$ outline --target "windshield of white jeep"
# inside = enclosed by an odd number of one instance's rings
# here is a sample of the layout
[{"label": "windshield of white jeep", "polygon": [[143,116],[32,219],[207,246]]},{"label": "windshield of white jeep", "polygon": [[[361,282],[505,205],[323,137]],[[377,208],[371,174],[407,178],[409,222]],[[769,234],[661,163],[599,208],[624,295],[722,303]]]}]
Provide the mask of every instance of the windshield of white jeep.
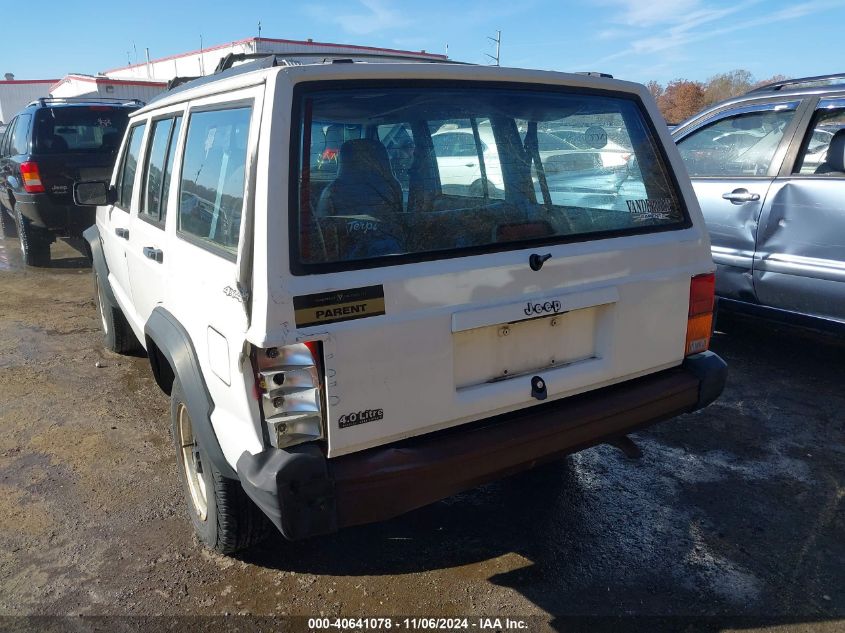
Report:
[{"label": "windshield of white jeep", "polygon": [[[688,222],[673,180],[637,102],[629,98],[571,92],[502,88],[368,87],[305,91],[299,99],[299,164],[294,166],[298,187],[292,225],[293,268],[298,274],[455,256],[682,227]],[[579,142],[554,134],[564,128]]]}]

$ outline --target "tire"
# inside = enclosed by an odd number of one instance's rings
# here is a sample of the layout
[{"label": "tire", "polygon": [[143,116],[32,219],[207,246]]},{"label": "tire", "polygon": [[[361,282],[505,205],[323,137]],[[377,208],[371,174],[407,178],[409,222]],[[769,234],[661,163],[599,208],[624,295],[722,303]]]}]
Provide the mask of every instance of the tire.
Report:
[{"label": "tire", "polygon": [[14,238],[18,236],[16,224],[11,214],[4,207],[0,206],[0,232],[2,232],[2,237],[9,238]]},{"label": "tire", "polygon": [[205,451],[195,438],[180,381],[176,376],[171,391],[171,408],[172,434],[177,456],[178,468],[191,522],[198,538],[204,545],[221,554],[230,554],[250,547],[266,539],[272,531],[272,524],[246,494],[238,481],[225,478],[208,458]]},{"label": "tire", "polygon": [[95,270],[93,275],[94,281],[94,293],[97,310],[100,317],[104,346],[111,351],[121,354],[127,354],[138,351],[141,346],[137,338],[128,323],[121,309],[117,306],[113,306],[106,297],[102,284],[109,282],[101,280]]},{"label": "tire", "polygon": [[48,231],[32,225],[29,219],[22,215],[19,210],[15,210],[15,217],[23,260],[26,265],[36,267],[47,267],[51,264],[50,246],[52,239]]}]

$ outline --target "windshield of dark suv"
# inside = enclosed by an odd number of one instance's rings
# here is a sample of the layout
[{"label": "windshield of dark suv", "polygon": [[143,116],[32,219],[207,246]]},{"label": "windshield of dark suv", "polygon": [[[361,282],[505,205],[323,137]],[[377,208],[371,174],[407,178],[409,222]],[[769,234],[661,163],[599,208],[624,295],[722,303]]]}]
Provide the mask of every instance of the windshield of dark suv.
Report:
[{"label": "windshield of dark suv", "polygon": [[104,153],[116,153],[126,127],[131,108],[102,105],[88,105],[84,106],[67,106],[41,109],[36,112],[34,135],[34,152],[41,154],[51,154],[69,152]]},{"label": "windshield of dark suv", "polygon": [[[425,86],[410,87],[351,84],[357,87],[315,90],[302,89],[297,105],[299,146],[292,176],[299,186],[291,214],[292,268],[298,274],[392,264],[618,235],[678,228],[689,225],[677,189],[638,101],[630,97],[538,88]],[[578,129],[583,141],[581,148],[552,132],[564,128]]]}]

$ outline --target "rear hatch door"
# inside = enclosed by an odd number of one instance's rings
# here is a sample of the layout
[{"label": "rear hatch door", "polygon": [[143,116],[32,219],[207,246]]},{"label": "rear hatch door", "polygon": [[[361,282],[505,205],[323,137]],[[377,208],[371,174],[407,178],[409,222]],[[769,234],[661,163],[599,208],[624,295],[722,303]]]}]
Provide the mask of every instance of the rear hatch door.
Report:
[{"label": "rear hatch door", "polygon": [[46,193],[56,201],[69,204],[73,202],[72,190],[74,182],[88,180],[110,180],[118,148],[127,124],[127,117],[132,108],[106,105],[64,105],[39,110],[36,115],[34,134],[33,159],[37,164]]},{"label": "rear hatch door", "polygon": [[[254,326],[267,329],[263,345],[313,339],[323,340],[329,456],[335,456],[558,399],[678,365],[683,360],[691,276],[712,270],[706,233],[693,224],[663,148],[639,100],[602,93],[444,87],[436,91],[392,83],[390,89],[369,87],[303,92],[295,108],[303,156],[291,173],[300,206],[292,209],[290,253],[278,248],[278,238],[267,241],[269,299],[264,323],[257,317]],[[544,181],[523,145],[517,122],[533,119],[541,127],[609,125],[637,158],[622,187],[613,181],[614,206],[589,206],[589,199],[563,202],[535,188]],[[446,119],[463,129],[492,124],[505,186],[496,196],[447,195],[440,192],[430,131],[442,129]],[[337,177],[316,196],[309,167],[311,119],[363,126],[362,138],[345,143],[339,150]],[[386,137],[381,127],[402,125],[413,134],[413,166],[405,183],[391,175],[378,139]]]}]

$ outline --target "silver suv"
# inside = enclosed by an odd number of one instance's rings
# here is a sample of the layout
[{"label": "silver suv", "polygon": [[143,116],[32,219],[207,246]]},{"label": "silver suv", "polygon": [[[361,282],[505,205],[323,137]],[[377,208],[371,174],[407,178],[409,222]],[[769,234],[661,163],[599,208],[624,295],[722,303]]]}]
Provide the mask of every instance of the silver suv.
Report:
[{"label": "silver suv", "polygon": [[789,80],[770,84],[707,109],[678,126],[672,133],[689,172],[711,236],[713,258],[717,265],[716,291],[721,309],[734,310],[823,329],[845,330],[845,133],[845,74]]}]

